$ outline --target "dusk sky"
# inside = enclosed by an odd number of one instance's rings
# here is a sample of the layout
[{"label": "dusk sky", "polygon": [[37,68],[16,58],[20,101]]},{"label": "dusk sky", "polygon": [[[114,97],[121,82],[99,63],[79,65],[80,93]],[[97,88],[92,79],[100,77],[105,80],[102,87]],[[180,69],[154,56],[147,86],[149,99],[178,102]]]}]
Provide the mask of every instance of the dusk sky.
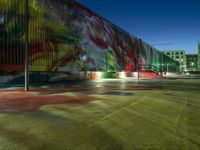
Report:
[{"label": "dusk sky", "polygon": [[200,0],[76,0],[91,9],[99,15],[104,17],[113,23],[122,28],[128,32],[140,38],[144,41],[161,50],[172,49],[182,49],[186,51],[186,53],[197,53],[197,41],[200,40]]}]

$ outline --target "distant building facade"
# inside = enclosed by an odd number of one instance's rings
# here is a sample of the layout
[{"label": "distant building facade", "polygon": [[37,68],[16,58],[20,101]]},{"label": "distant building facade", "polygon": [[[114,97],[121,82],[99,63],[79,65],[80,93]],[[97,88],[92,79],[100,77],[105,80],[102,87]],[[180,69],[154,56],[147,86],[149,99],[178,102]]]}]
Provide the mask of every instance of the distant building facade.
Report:
[{"label": "distant building facade", "polygon": [[163,51],[164,54],[178,62],[180,64],[179,71],[181,73],[183,73],[186,69],[186,58],[185,51],[183,50],[167,50]]},{"label": "distant building facade", "polygon": [[187,54],[186,57],[186,71],[189,72],[197,72],[198,70],[198,55],[196,54]]}]

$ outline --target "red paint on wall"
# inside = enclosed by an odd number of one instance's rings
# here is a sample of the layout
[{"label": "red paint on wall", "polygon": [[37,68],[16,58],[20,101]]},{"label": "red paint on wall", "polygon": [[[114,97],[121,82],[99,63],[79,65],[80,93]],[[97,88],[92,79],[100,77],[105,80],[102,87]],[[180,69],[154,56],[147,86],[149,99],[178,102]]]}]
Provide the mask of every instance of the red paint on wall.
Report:
[{"label": "red paint on wall", "polygon": [[11,71],[9,72],[14,71],[18,71],[16,72],[20,71],[18,72],[24,71],[24,65],[5,65],[7,64],[3,65],[0,64],[0,70],[3,71]]}]

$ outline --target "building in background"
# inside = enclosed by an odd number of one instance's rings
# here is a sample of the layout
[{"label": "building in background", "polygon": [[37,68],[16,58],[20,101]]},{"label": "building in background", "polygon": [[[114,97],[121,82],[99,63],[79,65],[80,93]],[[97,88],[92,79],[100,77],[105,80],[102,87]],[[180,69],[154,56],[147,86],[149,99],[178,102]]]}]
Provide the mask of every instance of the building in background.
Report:
[{"label": "building in background", "polygon": [[163,51],[164,54],[178,62],[180,66],[179,67],[179,71],[180,73],[184,73],[184,72],[186,69],[186,58],[185,51],[183,50],[167,50]]},{"label": "building in background", "polygon": [[187,54],[186,57],[186,72],[197,72],[198,70],[198,55],[196,54]]},{"label": "building in background", "polygon": [[[30,76],[30,82],[38,82],[39,79],[43,79],[40,81],[46,83],[59,81],[63,78],[67,80],[86,79],[94,79],[97,75],[97,79],[103,73],[112,73],[116,76],[121,73],[130,77],[153,78],[160,78],[164,72],[168,72],[176,74],[177,68],[179,68],[178,63],[147,43],[123,30],[106,19],[98,15],[94,12],[77,2],[70,0],[0,0],[0,81],[7,82],[7,80],[20,81],[23,83],[25,58],[24,56],[28,53],[28,57]],[[28,41],[24,38],[27,33],[28,35]],[[28,21],[28,31],[25,25]]]}]

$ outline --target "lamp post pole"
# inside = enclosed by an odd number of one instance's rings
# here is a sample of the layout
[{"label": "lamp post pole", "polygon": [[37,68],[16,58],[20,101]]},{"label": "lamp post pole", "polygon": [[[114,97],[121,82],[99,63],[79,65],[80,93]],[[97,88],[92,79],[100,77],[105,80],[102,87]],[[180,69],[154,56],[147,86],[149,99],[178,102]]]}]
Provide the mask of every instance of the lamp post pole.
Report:
[{"label": "lamp post pole", "polygon": [[160,70],[161,74],[160,72],[161,76],[162,77],[163,77],[164,67],[164,54],[162,54],[161,61],[161,72]]},{"label": "lamp post pole", "polygon": [[29,33],[28,34],[29,30],[28,28],[29,24],[29,0],[26,0],[25,3],[25,56],[24,60],[25,59],[24,63],[25,71],[25,80],[24,78],[25,82],[25,91],[28,91],[29,89],[29,58],[28,60],[29,56],[29,43],[28,45],[29,41],[28,37]]},{"label": "lamp post pole", "polygon": [[139,42],[137,54],[137,59],[138,57],[137,64],[137,80],[141,79],[140,78],[139,76],[140,72],[140,56],[139,52],[140,54],[141,45],[140,45],[142,40],[140,39],[138,40]]}]

